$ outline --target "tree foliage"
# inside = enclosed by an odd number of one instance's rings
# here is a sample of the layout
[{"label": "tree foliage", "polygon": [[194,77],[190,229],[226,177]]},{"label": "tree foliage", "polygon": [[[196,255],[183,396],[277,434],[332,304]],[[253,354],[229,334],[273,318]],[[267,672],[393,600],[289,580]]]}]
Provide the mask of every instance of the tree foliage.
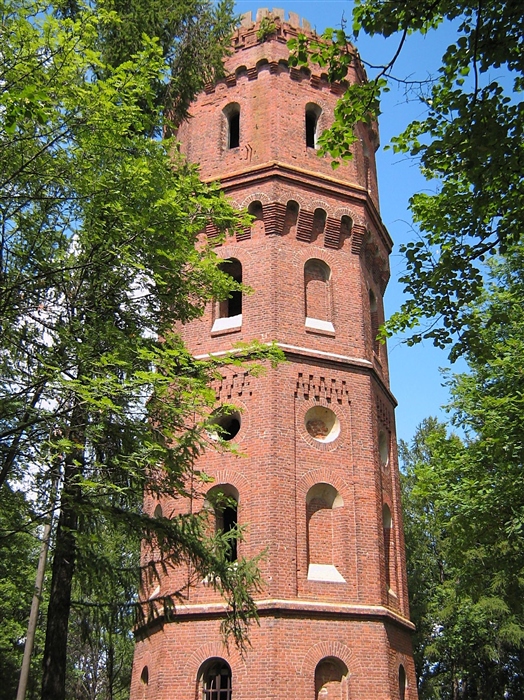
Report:
[{"label": "tree foliage", "polygon": [[[233,568],[226,559],[227,536],[207,537],[205,516],[187,515],[168,520],[148,517],[139,506],[144,492],[180,497],[195,496],[206,477],[195,470],[193,463],[209,442],[205,428],[215,396],[208,386],[223,364],[240,363],[254,370],[277,356],[271,349],[250,346],[218,361],[194,360],[174,332],[174,324],[196,318],[211,299],[225,297],[237,285],[221,271],[212,249],[198,245],[198,235],[210,220],[224,233],[246,223],[215,186],[200,183],[196,169],[178,158],[173,142],[152,136],[164,132],[164,104],[182,116],[189,99],[209,73],[197,73],[209,53],[223,54],[228,3],[214,11],[208,2],[175,3],[176,10],[162,17],[158,2],[149,13],[134,5],[53,6],[37,1],[3,0],[0,6],[1,65],[0,132],[0,484],[15,483],[34,492],[41,513],[52,481],[61,478],[61,495],[49,586],[42,698],[63,699],[66,686],[66,650],[70,615],[99,630],[98,639],[78,636],[109,659],[117,631],[130,628],[115,611],[115,599],[123,595],[126,611],[134,597],[136,613],[157,614],[136,604],[136,549],[142,537],[156,543],[160,567],[186,562],[222,592],[232,612],[223,625],[241,646],[255,609],[251,595],[259,583],[256,562],[242,560]],[[119,561],[103,539],[132,543],[128,558]],[[211,16],[222,14],[223,23],[212,47],[197,49],[201,37],[214,38]],[[167,103],[164,89],[170,84],[176,92]],[[174,601],[167,595],[163,609],[171,609]]]},{"label": "tree foliage", "polygon": [[483,298],[468,311],[468,323],[478,337],[466,356],[472,371],[451,378],[453,424],[466,433],[464,439],[446,435],[446,427],[433,420],[423,422],[410,448],[403,444],[401,454],[406,474],[403,478],[406,538],[413,619],[417,623],[416,654],[422,698],[520,698],[524,681],[524,499],[523,495],[524,433],[522,426],[523,366],[523,246],[512,246],[507,258],[492,261],[490,282]]},{"label": "tree foliage", "polygon": [[[38,529],[34,522],[34,513],[21,492],[16,491],[6,484],[0,490],[0,631],[0,696],[1,700],[12,700],[16,695],[18,675],[22,660],[24,641],[27,629],[27,619],[33,593],[36,567],[39,552]],[[41,654],[43,646],[41,630],[37,642],[37,650],[34,657],[34,666],[41,662]],[[33,678],[39,674],[34,674],[29,685],[29,697],[38,698],[38,689]]]},{"label": "tree foliage", "polygon": [[[222,76],[224,71],[223,59],[230,46],[230,38],[235,25],[232,0],[220,0],[216,3],[209,0],[188,0],[173,2],[162,0],[149,0],[145,3],[138,0],[92,0],[83,4],[73,0],[59,0],[56,4],[56,10],[59,16],[73,18],[81,16],[86,5],[105,17],[105,21],[98,25],[96,46],[104,64],[97,67],[97,76],[102,77],[109,75],[111,70],[130,60],[143,49],[143,36],[156,37],[167,74],[157,76],[152,83],[154,94],[152,99],[155,110],[160,107],[168,118],[167,125],[176,125],[188,116],[188,107],[194,96],[203,89],[206,82],[212,82]],[[157,134],[163,123],[156,119],[150,126]],[[142,110],[148,111],[147,100],[141,102]]]},{"label": "tree foliage", "polygon": [[[430,337],[438,347],[454,342],[454,356],[467,347],[475,334],[468,328],[464,310],[481,292],[484,284],[486,255],[504,253],[521,237],[524,190],[521,173],[523,154],[524,105],[520,97],[524,85],[522,41],[524,26],[521,4],[516,0],[491,0],[487,2],[407,1],[356,0],[353,17],[353,31],[355,38],[362,30],[370,35],[399,36],[399,50],[367,85],[351,85],[339,102],[333,127],[321,137],[322,151],[338,158],[351,157],[352,127],[359,121],[377,117],[380,93],[395,79],[394,68],[396,57],[413,32],[425,33],[436,31],[445,22],[456,27],[456,39],[444,53],[438,75],[419,97],[426,109],[424,117],[409,124],[403,133],[393,139],[393,149],[418,158],[423,175],[435,185],[435,194],[417,193],[409,200],[412,214],[421,236],[403,247],[407,272],[401,277],[408,298],[386,326],[388,333],[423,326],[410,334],[411,344]],[[341,31],[328,30],[323,37],[336,43],[313,42],[310,46],[304,36],[299,38],[295,61],[304,62],[308,49],[318,63],[330,66],[330,78],[340,80],[346,75],[348,37]]]}]

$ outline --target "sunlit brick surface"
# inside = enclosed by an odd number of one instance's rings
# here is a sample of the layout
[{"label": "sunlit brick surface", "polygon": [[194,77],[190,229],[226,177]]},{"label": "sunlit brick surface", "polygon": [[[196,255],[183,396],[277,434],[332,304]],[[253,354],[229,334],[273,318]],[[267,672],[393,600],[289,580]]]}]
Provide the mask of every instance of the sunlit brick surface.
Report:
[{"label": "sunlit brick surface", "polygon": [[[391,241],[379,218],[374,152],[377,140],[376,128],[360,127],[353,161],[335,171],[306,144],[305,112],[310,104],[319,109],[318,130],[329,125],[341,87],[328,85],[318,66],[302,72],[288,67],[286,41],[298,32],[296,16],[291,23],[277,21],[277,33],[263,42],[257,38],[257,26],[245,19],[234,41],[235,51],[227,62],[228,77],[198,97],[191,109],[192,118],[179,129],[182,152],[200,165],[203,179],[219,179],[228,197],[257,216],[253,225],[216,249],[221,257],[240,261],[243,282],[255,291],[242,299],[242,315],[224,319],[224,305],[210,305],[203,317],[179,329],[194,355],[229,350],[236,341],[278,341],[289,360],[255,379],[239,369],[226,369],[215,385],[217,404],[232,403],[239,406],[241,427],[235,439],[243,456],[206,452],[201,467],[238,497],[238,522],[247,529],[237,555],[248,557],[267,551],[261,565],[265,586],[259,597],[260,625],[250,628],[251,647],[244,657],[222,644],[219,629],[223,608],[219,596],[202,580],[187,586],[188,569],[173,569],[161,579],[159,595],[183,589],[186,603],[177,610],[177,621],[138,630],[131,700],[196,700],[204,697],[202,670],[209,659],[222,658],[230,665],[233,700],[353,698],[379,700],[417,697],[411,647],[394,423],[394,399],[389,391],[386,347],[374,343],[374,331],[383,319],[382,298],[388,278]],[[161,502],[163,515],[204,507],[205,490],[192,501]],[[239,145],[229,149],[230,114],[239,109]],[[399,666],[405,667],[408,681],[403,697],[399,689]],[[365,77],[358,64],[349,77],[356,81]],[[150,497],[144,505],[151,514],[159,504]],[[204,234],[212,241],[215,233],[210,226]]]}]

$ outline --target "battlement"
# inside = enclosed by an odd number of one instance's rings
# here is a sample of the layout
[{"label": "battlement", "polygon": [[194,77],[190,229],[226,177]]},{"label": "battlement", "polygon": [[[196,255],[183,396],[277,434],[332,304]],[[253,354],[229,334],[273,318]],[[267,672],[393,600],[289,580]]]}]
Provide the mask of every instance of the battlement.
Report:
[{"label": "battlement", "polygon": [[297,13],[289,12],[287,20],[285,10],[277,8],[270,10],[266,8],[259,8],[253,21],[252,12],[247,12],[242,15],[240,23],[233,38],[233,45],[235,52],[270,40],[285,43],[291,39],[296,37],[301,33],[313,37],[317,36],[316,32],[311,28],[311,24],[305,19],[300,17]]},{"label": "battlement", "polygon": [[[320,38],[316,31],[312,27],[309,21],[294,12],[288,12],[286,17],[285,9],[275,8],[271,9],[265,8],[258,8],[254,19],[251,11],[242,14],[240,21],[232,40],[232,47],[236,53],[269,42],[274,42],[285,46],[289,40],[297,37],[302,34],[314,39]],[[367,82],[367,77],[356,48],[348,43],[348,49],[354,58],[353,65],[356,79],[360,82]]]},{"label": "battlement", "polygon": [[297,13],[292,12],[288,12],[288,18],[286,22],[285,9],[275,8],[271,10],[267,8],[259,8],[256,13],[256,17],[253,22],[251,10],[241,15],[241,19],[240,26],[248,29],[252,28],[253,24],[260,24],[266,18],[275,22],[286,23],[291,27],[302,30],[303,32],[312,33],[311,25],[305,18],[301,18]]}]

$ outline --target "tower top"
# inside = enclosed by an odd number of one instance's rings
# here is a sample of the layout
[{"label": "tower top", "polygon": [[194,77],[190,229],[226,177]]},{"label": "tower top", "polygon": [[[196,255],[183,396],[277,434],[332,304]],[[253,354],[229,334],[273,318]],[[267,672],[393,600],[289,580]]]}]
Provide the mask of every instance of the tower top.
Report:
[{"label": "tower top", "polygon": [[305,18],[301,18],[297,13],[292,12],[288,12],[288,20],[285,19],[285,9],[275,8],[271,10],[267,8],[259,8],[256,12],[256,17],[253,22],[251,10],[242,14],[241,17],[240,27],[246,29],[252,29],[254,24],[260,25],[265,18],[276,22],[288,24],[291,27],[302,30],[303,32],[315,34],[314,30],[311,29],[311,25]]},{"label": "tower top", "polygon": [[[319,38],[319,36],[308,20],[302,17],[297,13],[289,11],[286,18],[286,10],[278,8],[260,8],[256,11],[255,20],[251,11],[244,13],[240,16],[240,22],[234,35],[232,43],[235,52],[271,40],[275,40],[284,43],[300,34],[304,34],[312,38]],[[357,63],[360,71],[359,80],[364,81],[368,80],[359,59]],[[348,48],[353,55],[358,57],[358,52],[353,45],[349,44]]]}]

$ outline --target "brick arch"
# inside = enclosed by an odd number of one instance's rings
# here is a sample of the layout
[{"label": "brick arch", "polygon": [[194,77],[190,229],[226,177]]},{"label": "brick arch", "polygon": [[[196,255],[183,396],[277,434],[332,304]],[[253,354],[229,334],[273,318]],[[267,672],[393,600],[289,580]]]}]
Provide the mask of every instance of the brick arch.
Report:
[{"label": "brick arch", "polygon": [[326,467],[321,467],[308,471],[297,483],[297,496],[301,501],[305,502],[307,494],[312,486],[321,483],[325,483],[331,485],[338,491],[344,502],[344,506],[352,501],[352,495],[349,482],[333,474],[332,470]]},{"label": "brick arch", "polygon": [[326,212],[326,216],[331,216],[331,206],[324,200],[318,199],[316,200],[308,200],[308,205],[307,209],[313,213],[316,209],[320,208]]},{"label": "brick arch", "polygon": [[233,258],[237,258],[244,268],[244,265],[248,264],[259,252],[255,250],[247,250],[233,238],[230,238],[221,246],[214,251],[221,260],[227,260]]},{"label": "brick arch", "polygon": [[260,201],[263,206],[271,203],[272,199],[268,194],[262,191],[257,191],[249,194],[242,200],[234,203],[241,209],[247,209],[250,203],[257,201]]},{"label": "brick arch", "polygon": [[249,482],[244,475],[233,469],[224,469],[213,475],[214,481],[207,484],[208,488],[206,492],[215,487],[226,484],[230,484],[239,490],[239,500],[243,503],[247,500],[246,496],[250,491],[251,487]]},{"label": "brick arch", "polygon": [[339,207],[333,210],[333,218],[340,220],[344,216],[348,216],[354,224],[362,218],[352,209],[348,207]]},{"label": "brick arch", "polygon": [[190,679],[196,685],[198,678],[198,672],[204,662],[211,658],[219,658],[223,659],[230,665],[234,682],[235,674],[242,676],[246,673],[246,660],[242,658],[240,652],[235,648],[229,651],[225,645],[218,642],[209,642],[197,648],[193,652],[188,658],[184,666],[183,677]]},{"label": "brick arch", "polygon": [[[152,654],[149,648],[142,657],[138,658],[136,652],[133,664],[133,672],[132,677],[137,679],[138,692],[136,697],[141,698],[146,698],[150,688],[155,686],[155,680],[158,687],[158,680],[155,672],[161,667],[152,662]],[[142,674],[145,667],[148,669],[148,684],[144,685],[142,682]]]},{"label": "brick arch", "polygon": [[292,257],[297,259],[297,262],[301,263],[303,267],[310,258],[318,258],[327,264],[333,272],[340,263],[340,256],[328,250],[321,246],[313,245],[305,249],[298,249]]},{"label": "brick arch", "polygon": [[350,677],[354,673],[354,669],[361,670],[361,664],[356,659],[353,653],[349,647],[341,642],[325,641],[319,642],[309,649],[303,658],[298,671],[299,676],[314,677],[315,670],[319,662],[326,657],[333,657],[339,659],[344,662],[348,669]]},{"label": "brick arch", "polygon": [[276,197],[275,201],[286,206],[289,201],[296,201],[298,204],[300,209],[306,209],[309,203],[309,199],[308,199],[303,196],[298,192],[292,192],[280,191]]}]

